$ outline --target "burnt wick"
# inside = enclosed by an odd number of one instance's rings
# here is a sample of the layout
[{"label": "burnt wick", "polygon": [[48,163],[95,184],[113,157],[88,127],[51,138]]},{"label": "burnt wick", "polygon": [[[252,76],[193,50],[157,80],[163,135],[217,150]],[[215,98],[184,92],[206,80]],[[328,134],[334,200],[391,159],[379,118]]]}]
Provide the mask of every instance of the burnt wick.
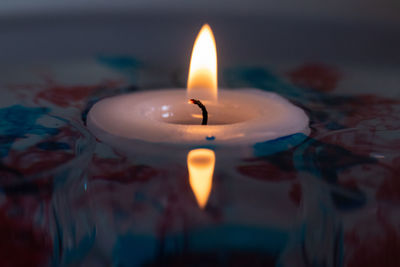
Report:
[{"label": "burnt wick", "polygon": [[202,111],[202,117],[203,117],[202,121],[202,125],[207,125],[208,117],[208,113],[206,108],[200,100],[194,99],[190,99],[189,102],[190,103],[194,104],[200,107]]}]

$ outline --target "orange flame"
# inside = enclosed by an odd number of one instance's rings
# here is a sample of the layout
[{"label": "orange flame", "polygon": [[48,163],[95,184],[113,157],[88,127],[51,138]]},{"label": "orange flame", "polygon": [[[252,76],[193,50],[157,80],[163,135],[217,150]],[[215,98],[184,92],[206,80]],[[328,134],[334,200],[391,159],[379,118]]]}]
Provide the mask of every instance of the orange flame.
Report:
[{"label": "orange flame", "polygon": [[218,93],[217,76],[217,56],[215,39],[209,24],[204,24],[195,41],[191,57],[188,79],[187,86],[187,90],[188,98],[196,98],[204,100],[211,100],[216,101]]},{"label": "orange flame", "polygon": [[199,206],[202,210],[204,208],[208,201],[212,186],[212,181],[215,164],[215,154],[212,150],[208,149],[194,149],[189,152],[187,158],[187,162],[189,173],[189,179],[190,185],[193,191]]}]

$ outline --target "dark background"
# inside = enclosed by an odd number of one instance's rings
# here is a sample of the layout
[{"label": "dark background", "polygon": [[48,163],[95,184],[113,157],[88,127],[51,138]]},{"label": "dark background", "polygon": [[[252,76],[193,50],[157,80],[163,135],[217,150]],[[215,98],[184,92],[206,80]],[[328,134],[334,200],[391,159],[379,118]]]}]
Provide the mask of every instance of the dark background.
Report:
[{"label": "dark background", "polygon": [[153,0],[129,1],[125,0],[109,1],[98,0],[86,1],[53,1],[49,0],[35,1],[7,1],[0,3],[0,63],[13,64],[54,60],[89,58],[102,53],[123,54],[131,54],[145,61],[176,66],[186,66],[195,36],[204,22],[210,23],[216,35],[220,65],[241,63],[262,64],[278,61],[316,61],[367,64],[397,65],[400,61],[400,2],[395,0],[362,0],[319,1],[315,0],[301,1],[262,1],[258,0],[242,1],[189,1],[177,0],[171,1]]}]

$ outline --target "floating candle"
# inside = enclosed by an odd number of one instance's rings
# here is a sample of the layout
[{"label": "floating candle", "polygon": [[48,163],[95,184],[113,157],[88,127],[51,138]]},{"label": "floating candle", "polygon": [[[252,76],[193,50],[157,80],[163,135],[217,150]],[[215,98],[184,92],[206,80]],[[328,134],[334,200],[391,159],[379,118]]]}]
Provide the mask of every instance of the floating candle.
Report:
[{"label": "floating candle", "polygon": [[[191,59],[187,91],[180,89],[161,90],[146,92],[139,92],[111,97],[98,102],[93,106],[88,115],[87,125],[96,137],[108,143],[121,146],[129,146],[129,142],[141,141],[154,143],[199,145],[210,144],[229,146],[229,145],[250,144],[270,140],[297,133],[309,134],[308,119],[303,110],[277,94],[254,89],[217,90],[217,66],[215,41],[210,26],[204,25],[195,42]],[[190,103],[189,99],[199,99],[208,110],[208,125],[201,125],[204,114],[197,106]]]}]

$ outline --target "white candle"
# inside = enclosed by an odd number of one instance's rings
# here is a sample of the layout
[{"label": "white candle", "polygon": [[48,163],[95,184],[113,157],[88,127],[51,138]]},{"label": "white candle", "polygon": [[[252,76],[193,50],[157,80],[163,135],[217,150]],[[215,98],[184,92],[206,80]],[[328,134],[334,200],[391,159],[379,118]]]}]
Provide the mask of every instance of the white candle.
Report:
[{"label": "white candle", "polygon": [[[309,120],[304,111],[277,94],[254,89],[221,90],[217,92],[217,73],[216,52],[214,38],[208,25],[204,25],[194,45],[190,67],[187,92],[183,89],[174,89],[132,93],[108,98],[98,102],[93,106],[88,115],[87,125],[94,135],[101,140],[114,145],[129,146],[129,142],[136,143],[140,141],[163,144],[211,145],[233,146],[241,144],[253,144],[297,133],[309,134],[308,124]],[[198,106],[188,103],[189,98],[195,98],[201,100],[208,110],[208,125],[201,125],[202,113]]]}]

